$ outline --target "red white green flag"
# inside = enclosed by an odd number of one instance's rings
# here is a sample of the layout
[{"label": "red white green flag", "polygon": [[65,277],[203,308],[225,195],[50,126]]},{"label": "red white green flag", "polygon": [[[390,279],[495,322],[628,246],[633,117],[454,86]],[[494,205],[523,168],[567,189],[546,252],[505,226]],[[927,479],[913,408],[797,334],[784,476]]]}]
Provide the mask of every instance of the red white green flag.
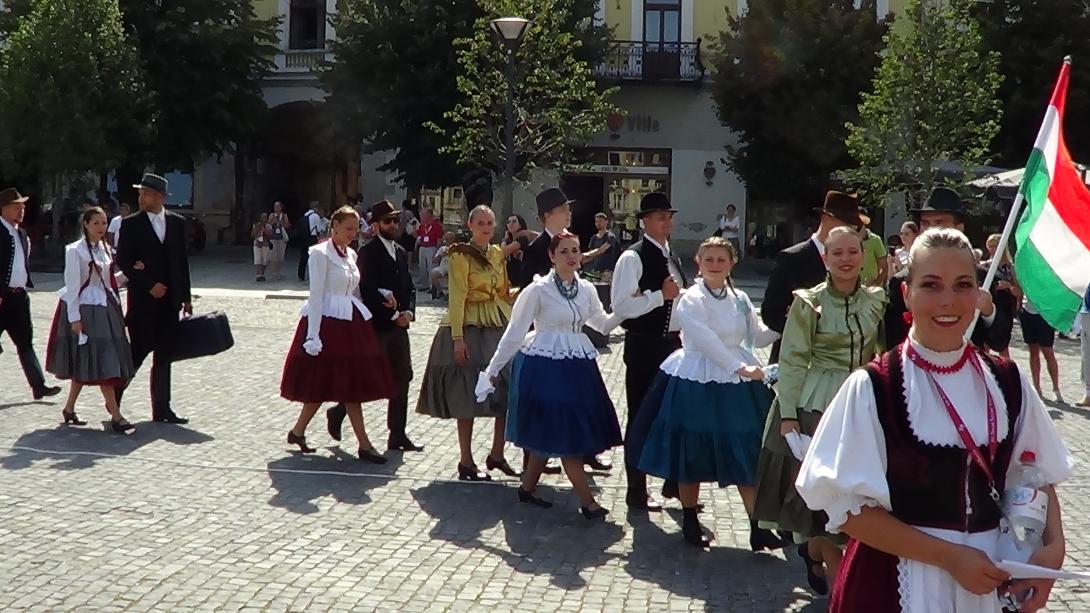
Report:
[{"label": "red white green flag", "polygon": [[1020,193],[1026,205],[1015,235],[1015,270],[1026,296],[1046,321],[1058,330],[1067,331],[1071,329],[1090,280],[1090,193],[1071,158],[1064,141],[1062,126],[1071,65],[1068,57],[1062,67],[1032,153],[1026,166]]}]

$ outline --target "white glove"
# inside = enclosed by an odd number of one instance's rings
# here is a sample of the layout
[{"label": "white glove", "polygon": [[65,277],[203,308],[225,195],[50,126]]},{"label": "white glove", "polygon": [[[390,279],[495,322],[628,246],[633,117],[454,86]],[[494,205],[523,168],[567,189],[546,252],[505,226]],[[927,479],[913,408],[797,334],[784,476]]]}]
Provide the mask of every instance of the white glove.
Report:
[{"label": "white glove", "polygon": [[496,391],[492,383],[491,377],[487,373],[482,371],[479,375],[474,392],[478,403],[483,403],[492,393]]},{"label": "white glove", "polygon": [[307,354],[314,356],[318,356],[322,349],[322,343],[319,338],[313,338],[304,342],[303,347]]}]

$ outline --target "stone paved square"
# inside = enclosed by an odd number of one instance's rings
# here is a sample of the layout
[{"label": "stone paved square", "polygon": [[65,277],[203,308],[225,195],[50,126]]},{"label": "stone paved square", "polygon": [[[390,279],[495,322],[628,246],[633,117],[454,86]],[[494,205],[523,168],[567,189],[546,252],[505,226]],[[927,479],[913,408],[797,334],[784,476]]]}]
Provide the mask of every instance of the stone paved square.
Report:
[{"label": "stone paved square", "polygon": [[[622,451],[613,450],[614,473],[594,476],[601,503],[612,511],[606,524],[585,522],[563,476],[545,476],[543,493],[558,504],[548,511],[517,504],[512,479],[489,485],[455,483],[456,443],[453,424],[411,414],[409,434],[427,447],[425,453],[391,454],[391,463],[377,468],[357,462],[351,434],[339,445],[329,439],[320,413],[307,434],[319,453],[302,457],[283,441],[300,408],[278,397],[279,377],[301,301],[265,298],[269,290],[305,288],[294,281],[261,289],[248,282],[249,270],[234,257],[193,258],[196,311],[225,310],[231,319],[237,346],[218,356],[174,365],[174,405],[193,420],[187,428],[149,423],[147,366],[138,375],[122,408],[139,429],[129,438],[106,434],[99,423],[107,419],[96,390],[86,390],[77,406],[87,428],[60,427],[60,400],[32,402],[9,338],[0,339],[0,513],[0,611],[492,611],[824,611],[826,600],[812,597],[795,554],[750,554],[747,521],[737,492],[705,486],[703,496],[709,508],[703,519],[718,535],[718,545],[709,553],[698,553],[680,540],[680,509],[675,503],[661,515],[629,514],[623,503]],[[1070,567],[1090,568],[1090,482],[1084,462],[1090,437],[1090,411],[1050,402],[1052,416],[1079,463],[1074,479],[1061,488]],[[36,343],[42,358],[60,276],[37,275],[39,288],[32,296]],[[417,377],[411,390],[415,396],[441,307],[425,299],[411,334]],[[1057,343],[1066,398],[1073,402],[1079,394],[1077,342],[1060,339]],[[1058,586],[1048,611],[1090,611],[1090,588],[1069,582]],[[625,412],[619,342],[599,359],[618,411]],[[385,406],[364,407],[370,435],[379,447],[385,440]],[[482,419],[474,438],[479,462],[487,450],[492,425]],[[1028,364],[1017,329],[1014,354],[1022,365]],[[519,453],[510,446],[506,456],[514,463]]]}]

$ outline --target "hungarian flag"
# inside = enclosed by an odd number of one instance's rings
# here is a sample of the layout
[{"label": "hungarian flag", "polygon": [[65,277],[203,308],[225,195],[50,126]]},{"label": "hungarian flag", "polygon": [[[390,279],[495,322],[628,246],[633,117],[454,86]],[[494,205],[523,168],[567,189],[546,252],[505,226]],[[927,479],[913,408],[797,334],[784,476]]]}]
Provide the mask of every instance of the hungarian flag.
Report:
[{"label": "hungarian flag", "polygon": [[1024,197],[1025,208],[1015,234],[1015,266],[1017,277],[1028,299],[1048,323],[1057,330],[1066,331],[1071,329],[1090,280],[1090,193],[1071,158],[1064,141],[1062,126],[1071,65],[1071,58],[1065,58],[1020,188],[1020,195]]}]

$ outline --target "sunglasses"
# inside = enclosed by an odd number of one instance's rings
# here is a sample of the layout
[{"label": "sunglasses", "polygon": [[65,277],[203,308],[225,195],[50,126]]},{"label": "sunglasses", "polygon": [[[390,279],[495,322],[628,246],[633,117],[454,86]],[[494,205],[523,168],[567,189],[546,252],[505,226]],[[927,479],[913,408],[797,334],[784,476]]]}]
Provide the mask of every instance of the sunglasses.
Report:
[{"label": "sunglasses", "polygon": [[397,224],[399,220],[392,218],[386,218],[388,219],[383,219],[379,221],[379,224],[384,225],[388,225]]}]

